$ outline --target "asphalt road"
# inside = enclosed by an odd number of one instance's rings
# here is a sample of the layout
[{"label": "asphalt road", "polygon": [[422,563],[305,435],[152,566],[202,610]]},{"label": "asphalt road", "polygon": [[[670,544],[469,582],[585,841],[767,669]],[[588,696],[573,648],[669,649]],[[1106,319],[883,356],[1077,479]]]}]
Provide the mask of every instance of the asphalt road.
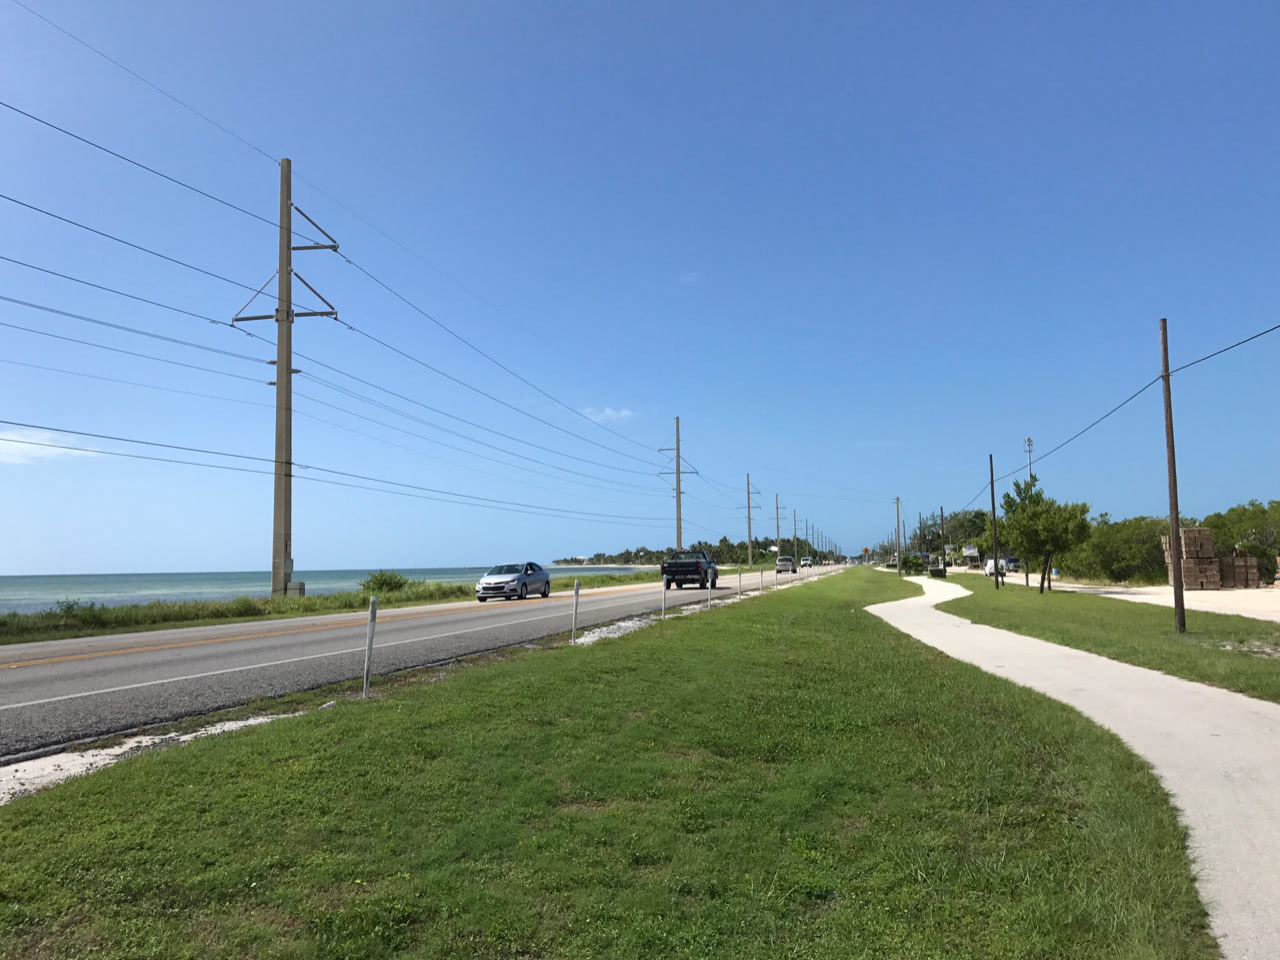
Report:
[{"label": "asphalt road", "polygon": [[[259,697],[276,696],[361,676],[367,629],[367,614],[342,614],[0,646],[0,761],[75,740],[105,735],[234,706]],[[573,597],[555,593],[546,600],[467,602],[387,610],[379,614],[374,643],[374,672],[379,674],[423,666],[569,631]],[[578,617],[579,628],[659,610],[663,599],[658,583],[582,591]],[[692,587],[667,592],[668,606],[706,601],[706,592]],[[723,597],[737,592],[737,574],[725,574],[713,595]],[[759,585],[759,575],[743,574],[743,590]]]}]

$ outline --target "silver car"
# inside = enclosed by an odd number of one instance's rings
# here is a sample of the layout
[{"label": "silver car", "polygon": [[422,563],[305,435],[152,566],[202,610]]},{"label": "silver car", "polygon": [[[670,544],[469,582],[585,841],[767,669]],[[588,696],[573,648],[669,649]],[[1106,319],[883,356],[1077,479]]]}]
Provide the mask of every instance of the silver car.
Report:
[{"label": "silver car", "polygon": [[483,602],[492,597],[507,599],[523,599],[532,594],[538,594],[545,598],[550,594],[550,577],[548,572],[535,563],[528,562],[521,564],[503,564],[492,567],[475,585],[475,596],[478,601]]}]

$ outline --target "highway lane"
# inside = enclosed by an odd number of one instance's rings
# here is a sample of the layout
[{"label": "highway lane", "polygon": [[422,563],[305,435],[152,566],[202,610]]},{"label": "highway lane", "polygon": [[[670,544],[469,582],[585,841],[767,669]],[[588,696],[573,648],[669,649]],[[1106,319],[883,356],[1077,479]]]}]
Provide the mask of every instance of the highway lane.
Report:
[{"label": "highway lane", "polygon": [[[362,673],[367,615],[356,613],[147,632],[0,647],[0,760],[53,745],[231,707],[259,697],[274,696],[358,677]],[[564,632],[570,628],[573,595],[554,594],[546,600],[467,602],[385,610],[379,616],[375,636],[374,669],[377,674],[409,669]],[[659,583],[582,591],[578,620],[580,628],[660,609],[663,594]],[[690,588],[667,591],[668,607],[705,601],[707,592]],[[713,595],[721,598],[737,592],[737,576],[728,574]],[[744,590],[760,582],[757,574],[744,576]]]}]

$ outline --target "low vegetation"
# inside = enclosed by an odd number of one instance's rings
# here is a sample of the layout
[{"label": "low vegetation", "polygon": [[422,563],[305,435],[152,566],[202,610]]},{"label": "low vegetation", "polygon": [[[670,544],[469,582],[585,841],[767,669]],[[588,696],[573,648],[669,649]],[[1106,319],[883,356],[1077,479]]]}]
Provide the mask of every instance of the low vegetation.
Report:
[{"label": "low vegetation", "polygon": [[980,623],[1095,653],[1105,657],[1280,703],[1280,624],[1246,617],[1187,611],[1187,633],[1180,635],[1174,631],[1172,610],[1168,607],[1058,590],[1042,595],[1008,581],[998,592],[989,583],[960,581],[974,591],[973,595],[938,605],[941,610]]},{"label": "low vegetation", "polygon": [[[48,610],[31,614],[8,613],[0,616],[0,644],[17,643],[167,628],[367,610],[371,596],[377,596],[380,608],[387,608],[470,600],[474,598],[474,584],[409,580],[394,571],[377,571],[362,581],[360,590],[302,597],[240,597],[225,601],[156,601],[145,604],[104,606],[67,600]],[[658,581],[659,575],[655,570],[623,575],[597,575],[577,578],[583,588]],[[552,578],[552,592],[573,591],[573,578]]]},{"label": "low vegetation", "polygon": [[1218,956],[1189,874],[1184,834],[1151,771],[1115,738],[1064,706],[939,654],[893,630],[861,607],[917,593],[918,587],[873,571],[856,571],[698,616],[672,618],[618,641],[521,653],[491,666],[427,672],[377,688],[378,697],[151,754],[0,807],[0,956],[385,958],[797,957],[1200,959]]}]

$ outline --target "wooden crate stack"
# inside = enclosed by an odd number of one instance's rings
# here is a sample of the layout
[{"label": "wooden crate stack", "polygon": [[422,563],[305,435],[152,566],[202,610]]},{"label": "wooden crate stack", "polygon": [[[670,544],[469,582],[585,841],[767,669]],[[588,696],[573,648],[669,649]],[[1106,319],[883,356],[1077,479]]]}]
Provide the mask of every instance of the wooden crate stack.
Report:
[{"label": "wooden crate stack", "polygon": [[[1221,567],[1215,553],[1215,546],[1211,532],[1205,528],[1182,528],[1180,532],[1182,545],[1182,572],[1184,588],[1188,590],[1217,590],[1223,587]],[[1172,583],[1172,560],[1167,536],[1162,541],[1170,583]]]}]

